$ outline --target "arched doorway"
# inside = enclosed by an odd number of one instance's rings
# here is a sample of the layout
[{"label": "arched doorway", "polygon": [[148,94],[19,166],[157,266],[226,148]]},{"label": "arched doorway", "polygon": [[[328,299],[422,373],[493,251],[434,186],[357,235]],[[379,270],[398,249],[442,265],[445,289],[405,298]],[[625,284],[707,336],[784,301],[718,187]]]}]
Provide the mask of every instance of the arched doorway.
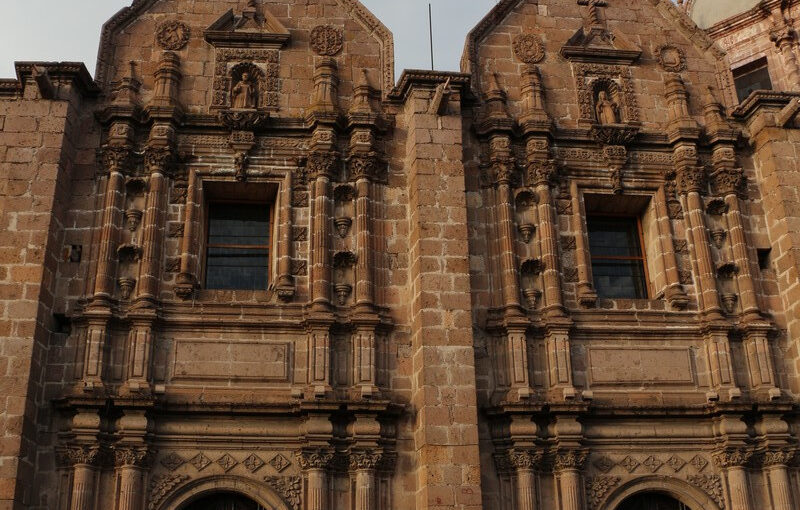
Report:
[{"label": "arched doorway", "polygon": [[692,510],[691,508],[679,501],[667,495],[663,494],[647,492],[648,493],[642,493],[629,497],[618,506],[616,510]]},{"label": "arched doorway", "polygon": [[194,501],[185,506],[182,510],[266,510],[256,502],[242,495],[230,492],[215,493]]}]

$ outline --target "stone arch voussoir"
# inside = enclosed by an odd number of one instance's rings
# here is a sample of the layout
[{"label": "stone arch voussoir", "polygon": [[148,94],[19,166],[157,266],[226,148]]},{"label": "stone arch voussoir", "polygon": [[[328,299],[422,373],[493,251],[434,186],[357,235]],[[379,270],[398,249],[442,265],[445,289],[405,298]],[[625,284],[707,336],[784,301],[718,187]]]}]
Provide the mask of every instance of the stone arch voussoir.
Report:
[{"label": "stone arch voussoir", "polygon": [[266,483],[237,476],[223,475],[221,476],[214,476],[193,480],[181,486],[170,494],[157,506],[157,510],[181,510],[191,503],[206,496],[221,492],[227,492],[236,493],[251,499],[259,504],[267,510],[292,510]]},{"label": "stone arch voussoir", "polygon": [[658,475],[639,477],[628,481],[613,490],[597,508],[597,510],[616,510],[618,506],[628,498],[641,493],[656,493],[665,494],[678,500],[693,510],[724,510],[724,506],[714,500],[711,495],[687,482],[678,478]]}]

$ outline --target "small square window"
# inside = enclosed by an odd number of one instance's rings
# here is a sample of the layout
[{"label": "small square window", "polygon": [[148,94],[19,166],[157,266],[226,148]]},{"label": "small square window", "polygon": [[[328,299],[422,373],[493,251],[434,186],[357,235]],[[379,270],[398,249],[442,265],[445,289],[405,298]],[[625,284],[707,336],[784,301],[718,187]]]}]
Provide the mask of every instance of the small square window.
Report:
[{"label": "small square window", "polygon": [[221,290],[266,290],[269,284],[270,254],[270,208],[268,204],[248,204],[210,203],[208,209],[208,234],[206,248],[206,288]]},{"label": "small square window", "polygon": [[620,217],[588,216],[587,221],[588,233],[591,256],[594,285],[599,297],[608,298],[647,299],[648,295],[645,258],[642,249],[642,234],[640,220],[635,217]]},{"label": "small square window", "polygon": [[760,90],[773,90],[766,58],[762,58],[753,62],[733,70],[734,81],[739,102],[744,101],[753,91]]}]

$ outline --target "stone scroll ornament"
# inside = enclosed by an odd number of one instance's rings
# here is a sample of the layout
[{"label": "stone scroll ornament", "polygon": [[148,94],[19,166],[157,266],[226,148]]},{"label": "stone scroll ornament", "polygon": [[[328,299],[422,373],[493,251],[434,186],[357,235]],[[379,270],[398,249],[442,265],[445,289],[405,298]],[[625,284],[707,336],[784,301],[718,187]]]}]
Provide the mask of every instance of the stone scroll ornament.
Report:
[{"label": "stone scroll ornament", "polygon": [[544,50],[544,46],[540,38],[533,34],[523,34],[516,37],[513,43],[514,52],[517,58],[522,62],[528,64],[534,64],[543,60],[545,55]]},{"label": "stone scroll ornament", "polygon": [[189,40],[191,32],[189,26],[182,22],[173,20],[162,23],[158,28],[156,34],[157,41],[160,47],[166,50],[174,51],[179,50],[186,46]]},{"label": "stone scroll ornament", "polygon": [[310,40],[311,46],[318,55],[325,56],[333,56],[339,53],[343,47],[343,31],[336,27],[329,25],[319,25],[312,30]]}]

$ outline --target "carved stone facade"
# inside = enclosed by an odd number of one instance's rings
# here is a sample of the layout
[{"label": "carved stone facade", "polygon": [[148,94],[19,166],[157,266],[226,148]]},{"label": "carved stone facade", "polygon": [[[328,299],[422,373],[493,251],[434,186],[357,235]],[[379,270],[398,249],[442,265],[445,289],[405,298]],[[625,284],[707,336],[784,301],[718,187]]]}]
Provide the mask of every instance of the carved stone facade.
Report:
[{"label": "carved stone facade", "polygon": [[[104,27],[96,80],[77,63],[18,63],[18,79],[0,81],[0,353],[4,442],[0,452],[0,510],[195,510],[209,498],[240,497],[269,510],[541,510],[617,510],[634,498],[657,494],[696,510],[791,510],[800,505],[798,458],[800,371],[800,302],[799,95],[786,79],[738,104],[735,93],[729,44],[702,31],[671,0],[502,0],[469,35],[461,73],[406,71],[395,85],[392,34],[356,0],[136,0]],[[210,219],[214,205],[255,203],[269,210],[267,282],[261,289],[217,288],[209,283]],[[643,294],[619,298],[598,284],[593,220],[610,217],[636,220]],[[774,46],[787,63],[797,48],[791,21],[798,3],[769,1],[758,11],[728,22],[731,33],[770,18]]]}]

